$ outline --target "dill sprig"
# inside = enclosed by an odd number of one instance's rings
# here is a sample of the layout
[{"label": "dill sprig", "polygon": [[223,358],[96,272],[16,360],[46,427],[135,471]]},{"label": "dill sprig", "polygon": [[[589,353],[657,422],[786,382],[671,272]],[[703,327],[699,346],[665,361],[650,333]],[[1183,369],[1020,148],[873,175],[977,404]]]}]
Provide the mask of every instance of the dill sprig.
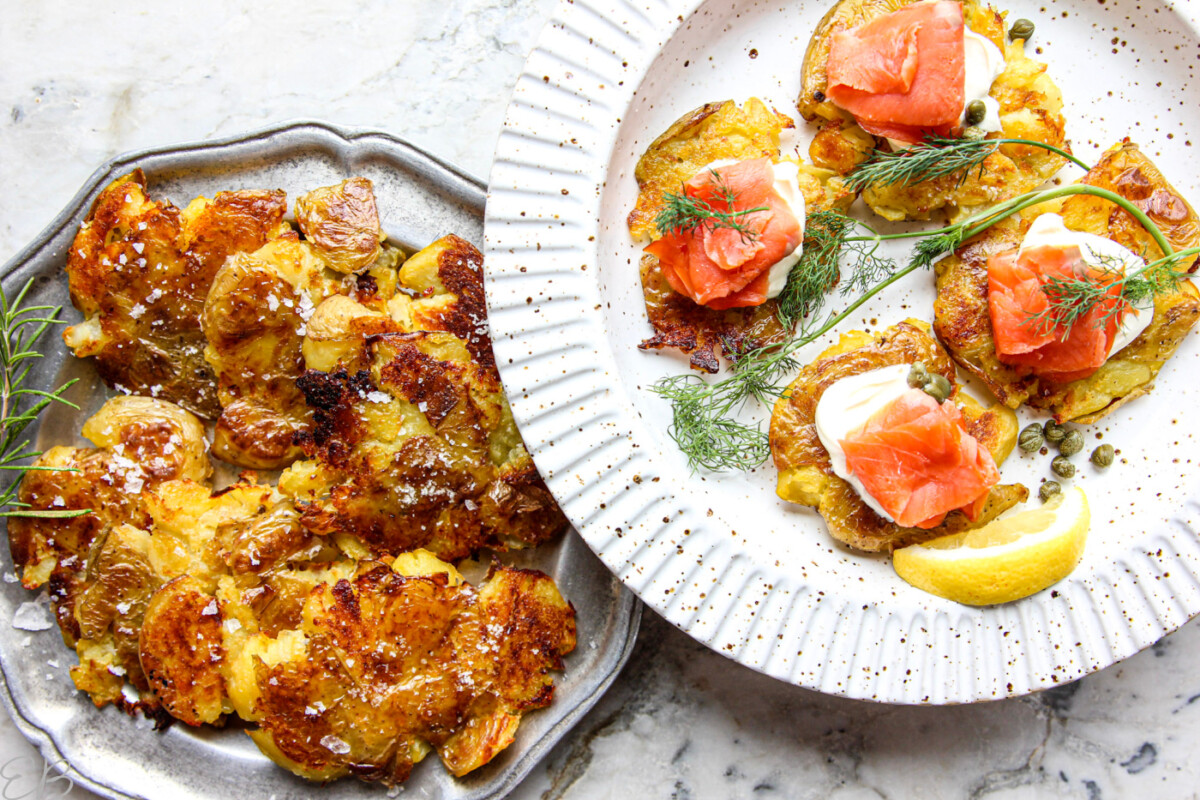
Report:
[{"label": "dill sprig", "polygon": [[27,387],[25,383],[35,360],[43,356],[35,347],[51,325],[60,324],[61,307],[46,305],[22,307],[24,300],[33,283],[32,277],[11,302],[0,288],[0,469],[17,473],[0,493],[0,516],[69,518],[86,514],[89,510],[34,509],[16,499],[20,477],[29,470],[64,471],[63,468],[31,466],[22,462],[38,457],[42,453],[29,450],[30,440],[22,437],[29,426],[52,402],[78,408],[62,395],[75,381],[71,381],[49,392]]},{"label": "dill sprig", "polygon": [[710,171],[719,197],[719,202],[725,205],[723,211],[705,199],[689,196],[683,186],[678,194],[669,192],[664,194],[663,201],[664,205],[655,218],[655,226],[660,236],[680,235],[700,227],[706,227],[710,232],[720,228],[728,228],[740,233],[743,241],[755,241],[760,233],[746,225],[748,215],[771,210],[765,205],[749,209],[736,210],[736,194],[716,169]]},{"label": "dill sprig", "polygon": [[[1136,219],[1167,256],[1128,277],[1138,288],[1131,291],[1155,293],[1155,287],[1167,287],[1187,274],[1172,269],[1182,258],[1200,253],[1200,247],[1176,252],[1162,232],[1139,207],[1113,191],[1080,183],[1020,195],[953,225],[929,231],[881,234],[847,217],[844,222],[830,216],[828,220],[842,246],[837,257],[847,261],[852,275],[843,283],[843,291],[852,292],[875,280],[841,311],[815,322],[817,305],[809,304],[809,317],[802,320],[794,337],[785,343],[732,353],[732,373],[712,383],[692,374],[664,378],[651,389],[672,403],[672,422],[668,432],[681,449],[693,470],[751,469],[763,463],[770,454],[768,436],[760,424],[745,424],[732,418],[752,399],[767,405],[782,395],[781,381],[799,366],[797,352],[834,329],[867,301],[912,272],[929,268],[936,260],[1002,220],[1025,209],[1055,199],[1085,193],[1116,204]],[[874,254],[882,241],[919,238],[903,268]],[[1154,270],[1170,266],[1175,275]],[[862,234],[852,233],[856,226],[867,230]]]},{"label": "dill sprig", "polygon": [[1087,165],[1064,149],[1040,141],[1015,138],[984,139],[980,138],[953,138],[930,136],[923,141],[906,150],[895,152],[874,150],[867,160],[856,166],[846,177],[846,185],[854,191],[861,191],[869,185],[908,185],[958,174],[957,185],[961,185],[976,167],[981,177],[986,169],[985,161],[1004,144],[1014,144],[1038,147],[1056,153],[1087,170]]},{"label": "dill sprig", "polygon": [[1126,273],[1123,261],[1092,253],[1093,257],[1102,265],[1098,273],[1048,278],[1041,284],[1049,306],[1039,314],[1029,316],[1027,324],[1041,335],[1057,329],[1065,337],[1073,327],[1089,316],[1098,307],[1104,309],[1094,320],[1095,327],[1104,328],[1114,317],[1118,319],[1126,313],[1143,307],[1157,296],[1178,290],[1180,281],[1190,277],[1188,271],[1176,268],[1181,262],[1200,254],[1200,248],[1188,248],[1147,263]]}]

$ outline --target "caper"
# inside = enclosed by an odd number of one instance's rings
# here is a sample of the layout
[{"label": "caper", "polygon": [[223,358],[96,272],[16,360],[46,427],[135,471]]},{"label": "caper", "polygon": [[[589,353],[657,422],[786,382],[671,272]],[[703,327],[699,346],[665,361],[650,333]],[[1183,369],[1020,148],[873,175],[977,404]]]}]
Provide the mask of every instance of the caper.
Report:
[{"label": "caper", "polygon": [[928,382],[921,389],[935,399],[940,404],[945,402],[949,397],[952,391],[952,387],[948,379],[940,374],[934,373],[929,376]]},{"label": "caper", "polygon": [[1044,436],[1047,441],[1053,444],[1061,442],[1066,433],[1065,429],[1053,420],[1048,420],[1043,427]]},{"label": "caper", "polygon": [[912,388],[921,388],[929,381],[929,375],[926,367],[923,362],[916,362],[911,367],[907,377],[907,385]]},{"label": "caper", "polygon": [[987,111],[987,106],[983,101],[978,99],[972,101],[967,105],[965,115],[965,122],[967,126],[978,126],[985,118]]},{"label": "caper", "polygon": [[1096,466],[1100,468],[1107,468],[1113,463],[1115,456],[1115,452],[1112,444],[1102,444],[1094,449],[1090,457],[1091,462]]},{"label": "caper", "polygon": [[1042,427],[1036,423],[1032,423],[1024,428],[1019,434],[1018,445],[1023,452],[1034,452],[1040,449],[1044,443],[1044,436]]},{"label": "caper", "polygon": [[1012,40],[1027,40],[1032,37],[1035,30],[1035,25],[1032,21],[1022,18],[1015,21],[1009,32],[1009,38]]},{"label": "caper", "polygon": [[1064,456],[1072,456],[1082,451],[1084,444],[1084,439],[1082,434],[1077,430],[1066,431],[1058,446],[1060,453]]},{"label": "caper", "polygon": [[1053,497],[1061,493],[1061,488],[1060,484],[1054,481],[1047,481],[1040,486],[1039,493],[1039,497],[1044,504]]},{"label": "caper", "polygon": [[1051,470],[1058,476],[1065,479],[1073,478],[1075,471],[1075,467],[1066,456],[1060,455],[1054,458],[1051,463]]}]

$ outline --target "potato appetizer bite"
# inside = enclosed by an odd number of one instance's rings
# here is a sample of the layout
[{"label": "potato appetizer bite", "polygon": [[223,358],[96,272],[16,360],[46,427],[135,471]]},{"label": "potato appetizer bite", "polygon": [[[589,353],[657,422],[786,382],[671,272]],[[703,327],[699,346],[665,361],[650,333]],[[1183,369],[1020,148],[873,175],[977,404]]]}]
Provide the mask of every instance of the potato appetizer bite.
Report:
[{"label": "potato appetizer bite", "polygon": [[[817,508],[835,539],[861,551],[887,551],[982,525],[1025,499],[1029,492],[1021,485],[999,485],[998,465],[1012,452],[1017,436],[1016,416],[999,404],[986,409],[955,386],[955,365],[929,333],[927,324],[910,319],[875,335],[851,330],[804,368],[775,405],[770,426],[770,449],[779,474],[777,492],[786,501]],[[821,403],[828,392],[832,402]]]},{"label": "potato appetizer bite", "polygon": [[255,250],[292,230],[283,219],[287,203],[282,191],[218,192],[213,199],[197,198],[182,211],[167,201],[152,201],[146,194],[146,178],[140,169],[114,181],[100,193],[69,251],[66,267],[72,301],[86,319],[64,331],[63,339],[78,357],[95,357],[97,369],[106,383],[122,392],[157,397],[175,402],[203,417],[215,418],[220,411],[214,374],[204,359],[205,339],[199,319],[214,277],[229,255]]},{"label": "potato appetizer bite", "polygon": [[[1001,402],[1014,409],[1024,404],[1051,412],[1057,420],[1091,423],[1152,389],[1155,377],[1200,316],[1200,295],[1189,280],[1155,296],[1151,307],[1117,309],[1115,302],[1102,306],[1066,329],[1035,325],[1032,318],[1047,307],[1047,293],[1036,283],[1054,279],[1065,267],[1092,272],[1097,282],[1114,281],[1117,275],[1163,256],[1153,238],[1133,216],[1108,200],[1090,195],[1074,195],[1025,210],[1018,218],[1000,223],[968,242],[936,265],[935,331],[952,356],[964,369],[980,378]],[[1110,149],[1080,182],[1109,190],[1137,204],[1161,230],[1173,248],[1182,249],[1200,245],[1200,217],[1158,170],[1129,140]],[[1176,269],[1194,268],[1194,258]],[[1051,245],[1049,256],[1040,256]]]},{"label": "potato appetizer bite", "polygon": [[[806,210],[848,206],[853,197],[830,170],[816,169],[780,155],[780,134],[795,123],[753,98],[740,108],[732,100],[707,104],[684,115],[652,143],[637,164],[638,199],[627,221],[634,239],[651,241],[640,264],[647,314],[656,334],[639,346],[643,349],[675,348],[689,355],[692,368],[712,373],[719,368],[718,352],[735,353],[784,340],[791,331],[778,319],[778,297],[791,266],[800,256]],[[663,212],[674,208],[675,223],[668,222]]]},{"label": "potato appetizer bite", "polygon": [[[877,148],[896,151],[922,141],[927,137],[1022,138],[1065,148],[1062,94],[1046,73],[1046,66],[1025,56],[1026,30],[1013,37],[1006,31],[1004,14],[975,0],[839,0],[817,27],[805,55],[798,108],[803,119],[819,127],[809,151],[813,164],[846,176]],[[868,206],[887,220],[927,219],[940,210],[953,222],[1042,184],[1066,163],[1062,156],[1038,147],[1004,143],[977,168],[911,184],[869,184],[861,193]]]}]

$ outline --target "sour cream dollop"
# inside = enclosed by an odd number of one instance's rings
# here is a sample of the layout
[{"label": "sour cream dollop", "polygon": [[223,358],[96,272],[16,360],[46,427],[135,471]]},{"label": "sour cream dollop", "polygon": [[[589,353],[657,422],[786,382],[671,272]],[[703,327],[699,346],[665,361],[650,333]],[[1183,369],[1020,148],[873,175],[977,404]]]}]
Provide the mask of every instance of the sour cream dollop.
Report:
[{"label": "sour cream dollop", "polygon": [[[1077,246],[1085,263],[1094,268],[1111,270],[1116,269],[1126,273],[1144,266],[1147,262],[1139,256],[1113,240],[1091,233],[1069,230],[1065,225],[1061,216],[1053,213],[1041,214],[1034,220],[1021,243],[1019,254],[1028,249],[1044,246],[1062,248]],[[1148,327],[1153,317],[1153,299],[1147,299],[1144,303],[1128,311],[1123,317],[1108,356],[1126,347]]]},{"label": "sour cream dollop", "polygon": [[[787,160],[772,164],[774,176],[773,188],[785,202],[799,223],[801,244],[791,253],[772,266],[768,274],[769,285],[766,294],[768,300],[779,296],[785,287],[790,270],[801,259],[806,218],[806,204],[798,183],[799,166],[795,162]],[[727,159],[712,162],[705,166],[701,172],[719,169],[739,162]]]},{"label": "sour cream dollop", "polygon": [[863,426],[877,412],[910,389],[907,380],[911,364],[898,364],[843,378],[830,385],[821,396],[815,412],[815,425],[819,440],[829,455],[832,468],[836,475],[849,483],[865,503],[881,517],[891,522],[896,522],[882,507],[848,468],[844,451],[840,443],[849,433]]}]

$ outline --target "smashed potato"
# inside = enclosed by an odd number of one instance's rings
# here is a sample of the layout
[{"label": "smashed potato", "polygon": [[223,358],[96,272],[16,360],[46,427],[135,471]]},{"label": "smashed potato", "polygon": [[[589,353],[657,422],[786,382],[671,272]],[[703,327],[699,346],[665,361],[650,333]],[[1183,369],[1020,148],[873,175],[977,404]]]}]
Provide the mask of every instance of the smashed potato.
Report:
[{"label": "smashed potato", "polygon": [[[983,525],[1029,496],[1022,485],[994,485],[980,518],[973,523],[960,510],[951,511],[941,525],[928,529],[901,527],[877,515],[848,483],[834,473],[827,453],[818,438],[815,422],[816,407],[824,391],[837,380],[895,364],[923,362],[931,374],[942,374],[954,387],[955,367],[948,355],[930,335],[927,324],[909,319],[874,335],[857,330],[841,335],[839,342],[823,351],[812,363],[804,367],[774,407],[769,432],[772,457],[779,472],[777,494],[786,501],[817,508],[833,537],[849,546],[865,551],[886,551]],[[990,452],[999,466],[1017,443],[1017,421],[1013,412],[999,404],[985,409],[956,387],[950,401],[958,403],[969,432]]]},{"label": "smashed potato", "polygon": [[[908,185],[868,185],[861,195],[869,208],[888,220],[928,219],[941,210],[953,223],[1004,200],[1034,189],[1065,165],[1065,158],[1042,148],[1005,143],[978,168],[964,176],[956,174]],[[797,106],[803,119],[819,126],[809,152],[813,164],[844,176],[869,157],[874,147],[889,148],[886,139],[873,137],[856,124],[852,116],[826,98],[826,66],[834,33],[857,27],[917,0],[839,0],[820,22],[809,44],[802,68],[802,87]],[[987,138],[1020,138],[1044,142],[1070,151],[1065,141],[1062,94],[1047,74],[1046,65],[1026,57],[1024,39],[1008,40],[1003,14],[977,0],[963,0],[963,10],[966,27],[992,41],[1005,56],[1006,69],[994,82],[989,93],[999,104],[1002,132],[989,134]]]},{"label": "smashed potato", "polygon": [[152,396],[172,401],[204,417],[215,418],[219,411],[215,378],[203,355],[206,343],[200,323],[200,314],[215,274],[229,255],[255,250],[292,229],[283,219],[287,204],[282,191],[219,192],[212,200],[197,198],[183,212],[168,202],[148,199],[144,174],[138,170],[114,181],[100,193],[69,251],[66,267],[72,301],[86,319],[64,331],[64,340],[78,357],[95,357],[97,369],[107,384],[125,393]]},{"label": "smashed potato", "polygon": [[[35,508],[96,509],[74,519],[19,518],[9,527],[13,551],[28,587],[48,581],[64,637],[79,655],[71,678],[98,705],[110,704],[193,725],[219,724],[235,713],[253,726],[248,732],[267,756],[299,775],[322,781],[348,774],[392,784],[406,779],[414,763],[435,750],[452,773],[460,776],[486,763],[511,743],[523,713],[551,702],[552,675],[575,645],[575,613],[546,574],[496,566],[478,588],[466,583],[455,568],[424,549],[373,559],[313,530],[293,501],[273,488],[244,480],[215,493],[207,483],[211,469],[204,451],[203,427],[190,413],[163,401],[121,396],[109,402],[84,428],[101,449],[54,448],[38,465],[76,466],[81,472],[31,471],[22,485],[21,498]],[[438,386],[426,398],[449,443],[475,442],[510,462],[515,445],[502,430],[490,437],[469,425],[471,410],[444,404]],[[448,333],[426,333],[458,356],[468,369],[483,370],[469,359],[464,343]],[[503,416],[489,385],[478,399],[492,415]]]},{"label": "smashed potato", "polygon": [[302,438],[311,460],[296,463],[280,478],[280,490],[296,500],[304,525],[319,534],[359,539],[372,553],[392,553],[422,547],[449,561],[459,559],[482,547],[508,548],[533,545],[559,534],[567,523],[542,482],[520,440],[497,374],[473,361],[463,341],[450,333],[424,332],[379,334],[357,340],[357,351],[344,350],[336,371],[308,371],[300,383],[316,416],[311,432]]},{"label": "smashed potato", "polygon": [[[754,97],[739,108],[733,101],[710,103],[685,114],[652,143],[639,161],[635,173],[639,189],[635,208],[628,217],[629,230],[636,240],[659,238],[654,223],[666,193],[679,191],[679,187],[713,161],[766,157],[780,161],[780,133],[795,126],[791,118],[769,109]],[[719,367],[718,351],[738,352],[783,341],[790,332],[777,319],[778,302],[769,300],[759,306],[718,311],[698,304],[674,291],[668,284],[657,258],[647,253],[641,258],[640,271],[648,318],[657,333],[639,345],[641,349],[675,348],[689,355],[692,368],[715,374]],[[847,207],[854,198],[832,171],[801,164],[798,181],[809,210]]]},{"label": "smashed potato", "polygon": [[[1025,404],[1051,412],[1059,421],[1094,422],[1122,405],[1149,392],[1158,373],[1200,317],[1200,295],[1190,281],[1183,282],[1176,291],[1157,295],[1151,324],[1130,344],[1114,354],[1090,377],[1061,384],[1033,374],[1026,368],[1001,363],[996,354],[987,299],[987,260],[990,255],[1018,246],[1033,219],[1043,213],[1060,213],[1068,229],[1084,231],[1110,238],[1151,261],[1163,255],[1146,230],[1129,214],[1107,200],[1090,195],[1074,195],[1025,210],[1019,218],[998,224],[971,240],[936,265],[937,285],[934,328],[951,355],[966,371],[980,378],[1000,401],[1013,409]],[[1138,204],[1162,231],[1174,248],[1179,249],[1200,245],[1200,217],[1136,146],[1127,140],[1108,151],[1081,182],[1110,190]]]}]

